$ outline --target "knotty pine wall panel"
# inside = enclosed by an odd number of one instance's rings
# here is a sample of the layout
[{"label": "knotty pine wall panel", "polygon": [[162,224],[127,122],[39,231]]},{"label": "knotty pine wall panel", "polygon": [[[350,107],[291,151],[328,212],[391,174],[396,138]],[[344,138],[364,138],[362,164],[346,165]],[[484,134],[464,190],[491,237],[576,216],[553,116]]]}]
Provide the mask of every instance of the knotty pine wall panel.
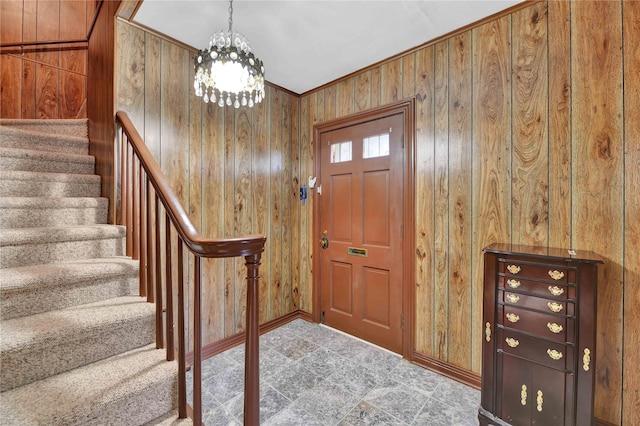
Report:
[{"label": "knotty pine wall panel", "polygon": [[549,219],[549,232],[548,239],[550,247],[571,247],[571,215],[572,197],[571,185],[572,179],[571,142],[571,50],[570,1],[563,0],[547,2],[548,40],[554,40],[553,44],[548,42],[548,66],[553,65],[553,72],[548,72],[548,136],[549,152],[553,154],[549,156],[548,178],[549,188],[549,206],[554,207],[548,209]]},{"label": "knotty pine wall panel", "polygon": [[108,219],[111,224],[115,222],[116,190],[114,184],[115,127],[114,122],[114,48],[115,30],[114,26],[115,14],[120,4],[120,0],[103,2],[100,8],[95,9],[97,17],[88,42],[87,73],[92,78],[87,80],[87,117],[89,121],[89,136],[90,140],[89,153],[95,157],[96,163],[95,171],[101,178],[102,184],[101,195],[110,199]]},{"label": "knotty pine wall panel", "polygon": [[624,101],[624,173],[625,177],[624,192],[624,279],[623,283],[624,289],[623,332],[624,346],[622,347],[623,361],[622,405],[623,407],[622,420],[623,425],[631,425],[637,422],[637,414],[640,410],[640,370],[636,367],[640,362],[640,279],[640,219],[640,137],[640,129],[637,118],[640,107],[640,2],[624,2],[622,6],[623,18],[623,52],[624,70],[623,79],[625,88],[623,93]]},{"label": "knotty pine wall panel", "polygon": [[[0,118],[87,118],[87,76],[88,44],[83,42],[74,44],[46,45],[31,45],[3,48],[0,57],[0,69],[3,76],[10,74],[16,77],[3,78],[2,95],[0,102]],[[1,43],[8,43],[43,41],[85,40],[96,10],[96,1],[58,0],[3,0],[0,4],[1,10]]]},{"label": "knotty pine wall panel", "polygon": [[[254,233],[267,235],[267,246],[262,258],[260,290],[260,320],[264,323],[295,311],[299,308],[300,262],[307,257],[301,255],[300,236],[309,234],[300,230],[301,205],[298,193],[300,179],[299,97],[269,85],[262,103],[253,108],[220,108],[216,105],[205,104],[193,94],[193,52],[119,19],[117,23],[117,57],[116,92],[117,108],[128,113],[189,213],[192,221],[202,234],[214,238],[232,237]],[[244,259],[204,260],[202,276],[203,343],[208,344],[244,331],[246,292]],[[185,280],[190,286],[189,314],[192,315],[193,259],[185,255]]]},{"label": "knotty pine wall panel", "polygon": [[511,156],[512,150],[511,111],[511,54],[510,47],[511,21],[509,16],[492,21],[472,31],[474,57],[472,75],[474,104],[472,105],[473,123],[473,130],[471,146],[473,153],[472,176],[472,215],[470,219],[473,227],[472,240],[472,276],[476,280],[471,316],[471,330],[479,330],[471,335],[472,371],[478,372],[481,367],[481,349],[482,279],[483,273],[482,248],[491,243],[511,240],[511,198]]},{"label": "knotty pine wall panel", "polygon": [[448,301],[449,286],[448,267],[448,253],[446,249],[448,245],[448,212],[447,208],[449,184],[448,179],[448,45],[445,41],[434,45],[434,79],[435,83],[434,92],[434,151],[433,155],[434,167],[434,196],[433,203],[434,217],[433,226],[434,230],[433,251],[434,255],[433,294],[433,305],[435,309],[435,329],[433,354],[440,359],[448,357]]},{"label": "knotty pine wall panel", "polygon": [[[497,241],[592,250],[608,259],[600,275],[596,400],[596,417],[613,424],[633,425],[640,405],[640,375],[635,372],[640,332],[640,271],[637,266],[640,249],[640,151],[636,116],[640,113],[639,31],[640,3],[631,1],[565,1],[533,2],[499,18],[372,67],[301,96],[301,141],[304,145],[317,120],[340,118],[353,104],[355,112],[405,98],[416,98],[414,266],[415,302],[414,347],[423,359],[433,359],[469,372],[470,377],[480,373],[483,247]],[[312,151],[302,148],[301,165],[304,177],[310,169]],[[301,289],[301,306],[310,306],[310,293]],[[350,81],[354,81],[353,100],[344,98]],[[322,104],[324,117],[311,107]]]},{"label": "knotty pine wall panel", "polygon": [[512,128],[516,130],[512,135],[513,152],[512,159],[512,210],[511,221],[518,226],[512,226],[511,242],[518,244],[541,246],[548,246],[548,165],[549,161],[547,105],[548,101],[548,74],[546,42],[547,36],[547,16],[544,3],[529,7],[526,13],[518,12],[512,15],[512,92]]},{"label": "knotty pine wall panel", "polygon": [[433,77],[435,69],[434,47],[430,46],[416,52],[416,80],[415,109],[416,113],[415,158],[415,222],[414,226],[415,252],[415,300],[414,304],[415,316],[421,321],[415,321],[414,328],[415,337],[414,346],[417,350],[426,354],[433,354],[434,335],[430,332],[433,328],[433,292],[434,288],[432,284],[435,258],[433,249],[434,233],[434,212],[433,207],[435,174],[433,166],[434,156],[434,130],[435,90]]},{"label": "knotty pine wall panel", "polygon": [[[571,8],[572,38],[572,195],[572,244],[578,247],[587,247],[606,258],[606,267],[599,270],[598,309],[596,367],[596,414],[603,418],[619,420],[622,391],[622,336],[624,239],[624,195],[623,80],[621,2],[575,2]],[[599,17],[595,26],[594,17]]]},{"label": "knotty pine wall panel", "polygon": [[472,53],[471,32],[466,32],[449,40],[449,64],[448,135],[449,139],[448,178],[448,203],[447,209],[449,222],[447,251],[449,260],[448,264],[449,286],[449,322],[447,329],[449,348],[447,361],[455,365],[462,366],[471,365],[471,350],[463,350],[472,339],[472,331],[468,324],[469,308],[472,304],[474,294],[470,285],[472,266],[472,227],[468,219],[471,215],[472,195],[469,190],[472,186],[472,152],[469,148],[472,132],[472,106],[471,79]]}]

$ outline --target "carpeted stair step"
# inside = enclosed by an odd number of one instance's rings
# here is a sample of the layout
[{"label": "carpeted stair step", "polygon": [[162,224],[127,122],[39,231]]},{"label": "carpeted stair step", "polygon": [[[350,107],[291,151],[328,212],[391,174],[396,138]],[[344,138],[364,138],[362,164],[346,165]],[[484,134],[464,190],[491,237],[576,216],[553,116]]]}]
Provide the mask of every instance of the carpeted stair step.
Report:
[{"label": "carpeted stair step", "polygon": [[49,197],[0,197],[0,228],[25,228],[59,226],[71,226],[101,224],[107,223],[108,198],[83,198],[77,197],[71,198]]},{"label": "carpeted stair step", "polygon": [[9,148],[25,149],[54,152],[87,155],[89,148],[89,143],[88,139],[74,136],[60,135],[52,135],[36,131],[15,128],[4,126],[0,126],[0,147]]},{"label": "carpeted stair step", "polygon": [[125,255],[125,227],[114,225],[92,225],[88,226],[36,228],[8,229],[0,229],[0,268],[10,268],[49,263],[58,263],[76,260]]},{"label": "carpeted stair step", "polygon": [[46,133],[52,135],[63,135],[84,138],[88,137],[88,119],[0,119],[0,126],[5,126],[17,129],[21,129]]},{"label": "carpeted stair step", "polygon": [[177,398],[177,361],[167,362],[165,358],[166,354],[164,350],[155,349],[155,345],[149,345],[113,357],[18,388],[0,394],[0,409],[3,424],[24,426],[33,425],[142,425],[151,421],[174,409]]},{"label": "carpeted stair step", "polygon": [[101,193],[101,179],[99,175],[85,174],[45,173],[27,171],[10,171],[0,170],[0,197],[100,197]]},{"label": "carpeted stair step", "polygon": [[95,161],[94,157],[87,155],[70,154],[10,148],[0,148],[0,170],[15,170],[60,173],[87,174],[93,174],[95,169]]},{"label": "carpeted stair step", "polygon": [[5,391],[124,352],[149,344],[155,340],[155,306],[139,296],[126,296],[35,315],[3,321],[0,339],[0,391]]},{"label": "carpeted stair step", "polygon": [[137,294],[139,290],[139,262],[126,257],[111,257],[113,258],[93,259],[64,263],[28,266],[0,270],[0,299],[2,306],[0,313],[0,321],[17,318],[118,297]]}]

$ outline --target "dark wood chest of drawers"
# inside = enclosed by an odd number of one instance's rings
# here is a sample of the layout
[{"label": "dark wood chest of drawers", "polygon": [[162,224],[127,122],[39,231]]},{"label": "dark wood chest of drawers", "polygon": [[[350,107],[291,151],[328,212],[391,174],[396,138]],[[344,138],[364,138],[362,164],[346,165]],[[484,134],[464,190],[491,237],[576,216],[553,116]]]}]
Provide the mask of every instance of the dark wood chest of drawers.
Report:
[{"label": "dark wood chest of drawers", "polygon": [[482,391],[479,419],[481,425],[539,425],[546,426],[593,425],[593,412],[596,324],[597,269],[602,259],[592,252],[497,244],[484,248],[483,340]]}]

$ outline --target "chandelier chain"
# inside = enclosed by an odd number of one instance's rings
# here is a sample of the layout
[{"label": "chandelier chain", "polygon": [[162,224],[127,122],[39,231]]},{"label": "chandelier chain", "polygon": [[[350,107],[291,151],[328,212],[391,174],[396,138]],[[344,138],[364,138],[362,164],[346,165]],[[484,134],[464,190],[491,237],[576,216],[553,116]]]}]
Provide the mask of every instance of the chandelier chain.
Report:
[{"label": "chandelier chain", "polygon": [[229,9],[229,17],[228,21],[229,25],[229,32],[231,35],[232,31],[232,21],[233,7],[232,2],[233,4],[233,0],[230,0]]}]

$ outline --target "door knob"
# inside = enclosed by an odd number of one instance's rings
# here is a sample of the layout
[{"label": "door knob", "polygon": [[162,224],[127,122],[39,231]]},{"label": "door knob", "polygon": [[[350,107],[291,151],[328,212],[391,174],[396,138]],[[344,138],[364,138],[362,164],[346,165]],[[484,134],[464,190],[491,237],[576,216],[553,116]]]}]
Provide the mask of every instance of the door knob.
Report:
[{"label": "door knob", "polygon": [[327,230],[323,230],[323,236],[320,241],[320,245],[322,249],[327,249],[329,244],[329,239],[328,241],[327,234],[328,234]]}]

